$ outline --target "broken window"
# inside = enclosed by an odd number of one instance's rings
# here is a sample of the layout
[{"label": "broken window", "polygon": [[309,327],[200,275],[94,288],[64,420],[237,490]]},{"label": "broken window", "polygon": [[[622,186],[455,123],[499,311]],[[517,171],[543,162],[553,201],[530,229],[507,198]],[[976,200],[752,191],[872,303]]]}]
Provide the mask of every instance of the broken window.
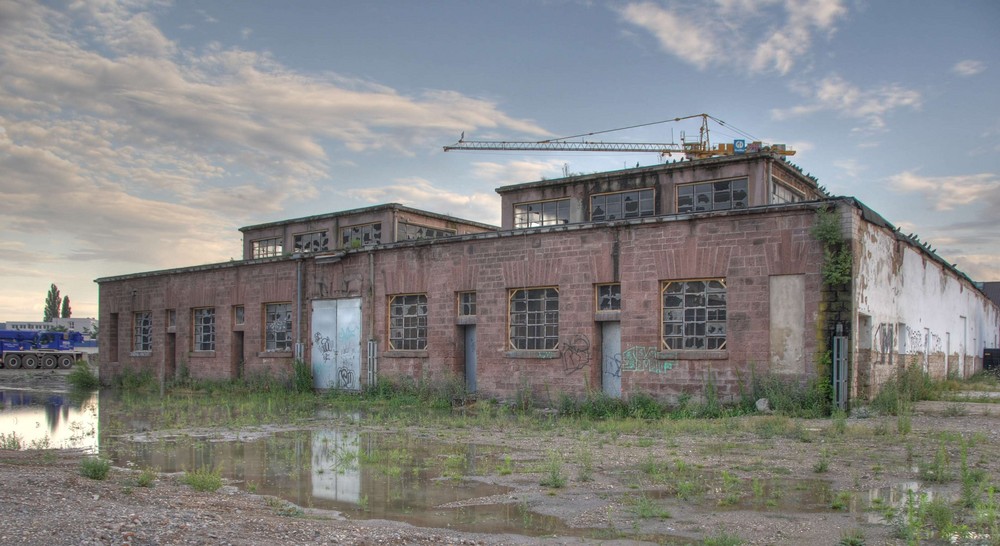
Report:
[{"label": "broken window", "polygon": [[595,195],[591,197],[591,221],[598,221],[644,217],[654,215],[654,189],[643,189],[639,190]]},{"label": "broken window", "polygon": [[281,238],[271,238],[267,239],[257,240],[251,242],[251,259],[281,256],[283,251],[283,242]]},{"label": "broken window", "polygon": [[308,253],[328,250],[329,246],[329,237],[326,230],[316,232],[294,235],[294,252]]},{"label": "broken window", "polygon": [[427,342],[427,295],[419,294],[393,296],[389,302],[389,350],[422,350],[426,348]]},{"label": "broken window", "polygon": [[381,223],[373,223],[371,224],[361,225],[346,227],[341,230],[341,239],[343,248],[359,248],[364,246],[368,246],[381,244],[381,238],[382,232]]},{"label": "broken window", "polygon": [[457,234],[455,230],[451,230],[435,228],[400,222],[398,224],[398,240],[411,240],[446,237]]},{"label": "broken window", "polygon": [[662,344],[666,350],[715,350],[724,349],[726,344],[726,287],[722,278],[708,280],[668,281],[662,284]]},{"label": "broken window", "polygon": [[682,185],[677,187],[677,213],[748,208],[748,180],[744,179]]},{"label": "broken window", "polygon": [[459,316],[475,316],[477,312],[476,307],[476,292],[461,292],[457,295],[459,299],[458,304],[459,310],[458,312]]},{"label": "broken window", "polygon": [[772,190],[771,203],[773,204],[794,203],[803,201],[804,197],[800,194],[789,187],[774,180],[772,182]]},{"label": "broken window", "polygon": [[274,303],[265,305],[265,351],[292,351],[292,312],[290,303]]},{"label": "broken window", "polygon": [[520,228],[539,227],[569,223],[569,199],[514,204],[514,228]]},{"label": "broken window", "polygon": [[195,351],[215,351],[215,308],[199,308],[193,310],[194,334],[193,340]]},{"label": "broken window", "polygon": [[133,351],[140,352],[149,352],[152,348],[152,313],[149,311],[134,312],[134,326]]},{"label": "broken window", "polygon": [[597,309],[601,311],[621,310],[621,286],[617,283],[612,284],[602,284],[597,286]]},{"label": "broken window", "polygon": [[554,288],[536,288],[532,289],[515,289],[509,292],[509,339],[510,347],[516,350],[553,350],[558,346],[559,300],[558,290]]}]

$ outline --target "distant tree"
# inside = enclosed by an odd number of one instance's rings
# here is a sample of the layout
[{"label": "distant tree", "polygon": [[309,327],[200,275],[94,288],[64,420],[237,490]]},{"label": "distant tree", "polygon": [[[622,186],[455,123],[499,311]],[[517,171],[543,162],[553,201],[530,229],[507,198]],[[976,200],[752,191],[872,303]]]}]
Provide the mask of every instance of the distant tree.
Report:
[{"label": "distant tree", "polygon": [[45,304],[43,322],[51,322],[53,318],[59,317],[61,300],[59,289],[55,284],[52,284],[46,298]]},{"label": "distant tree", "polygon": [[62,301],[61,318],[71,318],[71,313],[70,300],[67,294]]},{"label": "distant tree", "polygon": [[99,323],[94,323],[90,330],[84,329],[83,333],[89,335],[92,339],[96,339],[98,337],[99,329]]}]

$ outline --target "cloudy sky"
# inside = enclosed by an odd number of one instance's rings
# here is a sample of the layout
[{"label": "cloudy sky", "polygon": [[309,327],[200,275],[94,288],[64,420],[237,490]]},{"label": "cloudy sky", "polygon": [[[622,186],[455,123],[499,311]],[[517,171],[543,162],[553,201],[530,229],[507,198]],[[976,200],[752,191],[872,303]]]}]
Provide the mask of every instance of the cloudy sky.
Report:
[{"label": "cloudy sky", "polygon": [[[954,2],[849,0],[600,1],[596,0],[413,1],[64,1],[0,0],[0,320],[41,320],[46,289],[54,282],[71,301],[74,317],[97,316],[97,277],[239,259],[241,226],[391,201],[496,224],[499,218],[498,186],[560,176],[563,171],[594,172],[662,161],[656,154],[451,152],[441,150],[464,133],[467,139],[536,140],[635,125],[706,112],[728,123],[712,127],[715,142],[740,137],[735,128],[766,141],[787,143],[799,151],[793,160],[834,194],[855,196],[907,231],[915,233],[976,280],[1000,280],[1000,3],[992,0]],[[699,129],[695,120],[601,135],[610,141],[672,142]]]}]

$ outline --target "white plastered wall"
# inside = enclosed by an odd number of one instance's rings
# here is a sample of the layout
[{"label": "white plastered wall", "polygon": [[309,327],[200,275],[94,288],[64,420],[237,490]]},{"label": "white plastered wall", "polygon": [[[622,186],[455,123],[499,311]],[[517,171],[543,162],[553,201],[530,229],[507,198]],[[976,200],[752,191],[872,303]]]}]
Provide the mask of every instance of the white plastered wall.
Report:
[{"label": "white plastered wall", "polygon": [[[860,209],[854,207],[852,222],[854,261],[854,312],[852,320],[856,395],[873,396],[881,385],[903,366],[920,365],[934,378],[943,378],[950,373],[966,378],[982,368],[983,348],[997,346],[1000,333],[1000,310],[966,279],[947,268],[915,244],[898,238],[891,229],[863,220]],[[859,339],[868,340],[869,348],[858,343]],[[859,332],[867,324],[868,332]]]}]

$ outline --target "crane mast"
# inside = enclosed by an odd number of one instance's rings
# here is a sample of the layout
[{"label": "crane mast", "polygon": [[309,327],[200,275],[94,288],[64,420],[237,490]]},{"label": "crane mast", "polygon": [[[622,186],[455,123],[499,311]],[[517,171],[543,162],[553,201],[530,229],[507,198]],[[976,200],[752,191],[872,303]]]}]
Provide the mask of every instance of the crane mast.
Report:
[{"label": "crane mast", "polygon": [[[700,114],[617,129],[594,132],[539,141],[490,141],[464,140],[464,133],[457,143],[443,147],[444,151],[583,151],[610,152],[655,152],[663,156],[682,154],[691,160],[717,156],[732,155],[749,152],[768,151],[782,155],[794,155],[795,151],[782,144],[767,145],[759,141],[754,141],[748,144],[743,140],[738,140],[731,143],[723,143],[713,147],[710,141],[708,122],[709,118],[725,126],[725,123],[707,114]],[[604,133],[668,122],[673,122],[700,117],[702,121],[698,141],[689,143],[681,132],[681,143],[637,143],[590,141],[584,140],[572,141],[568,139],[582,138]],[[740,142],[744,144],[744,149],[739,146]]]}]

